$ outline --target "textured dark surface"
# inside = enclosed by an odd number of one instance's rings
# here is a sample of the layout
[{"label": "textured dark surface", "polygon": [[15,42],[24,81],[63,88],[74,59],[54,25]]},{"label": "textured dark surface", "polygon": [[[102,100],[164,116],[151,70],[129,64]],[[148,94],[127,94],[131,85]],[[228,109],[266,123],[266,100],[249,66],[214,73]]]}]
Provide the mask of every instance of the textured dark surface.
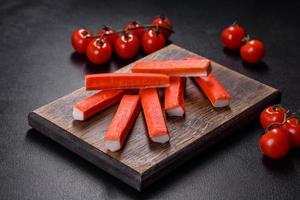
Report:
[{"label": "textured dark surface", "polygon": [[[271,161],[262,156],[257,145],[262,130],[257,122],[245,127],[239,133],[207,151],[181,167],[142,193],[137,192],[86,161],[31,129],[27,123],[27,115],[31,110],[83,86],[83,74],[88,73],[113,71],[127,63],[116,60],[109,66],[96,66],[86,63],[85,59],[73,54],[69,41],[71,32],[76,28],[82,26],[88,27],[95,31],[104,23],[118,27],[131,20],[149,21],[155,14],[164,13],[171,18],[175,26],[176,34],[171,37],[173,42],[253,78],[283,90],[282,103],[294,111],[299,107],[300,97],[299,93],[300,29],[299,4],[254,1],[250,2],[227,2],[208,1],[204,2],[172,1],[134,1],[130,2],[120,1],[23,1],[0,1],[0,90],[0,199],[142,199],[184,199],[297,199],[300,195],[300,150],[293,150],[283,160]],[[237,18],[254,38],[258,37],[267,43],[267,53],[263,64],[253,67],[243,64],[239,56],[223,50],[219,37],[221,30]]]}]

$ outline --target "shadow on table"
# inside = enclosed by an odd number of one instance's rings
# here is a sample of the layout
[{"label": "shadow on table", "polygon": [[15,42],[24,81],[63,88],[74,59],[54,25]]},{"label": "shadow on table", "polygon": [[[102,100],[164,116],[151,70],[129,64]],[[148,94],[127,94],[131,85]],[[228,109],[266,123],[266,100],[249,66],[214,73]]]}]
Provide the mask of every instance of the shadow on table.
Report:
[{"label": "shadow on table", "polygon": [[241,60],[241,59],[240,55],[239,50],[232,50],[224,47],[223,49],[223,53],[227,56],[233,58],[235,60]]},{"label": "shadow on table", "polygon": [[285,156],[283,158],[277,159],[271,159],[265,156],[262,156],[262,162],[265,167],[270,171],[275,174],[279,174],[286,175],[294,172],[294,167],[293,160],[295,159],[299,159],[300,161],[300,150],[298,149],[291,149],[289,153]]},{"label": "shadow on table", "polygon": [[264,62],[262,61],[256,64],[251,64],[244,61],[242,59],[240,55],[239,50],[232,50],[224,47],[223,49],[223,53],[227,56],[235,60],[239,60],[241,61],[244,68],[250,71],[257,72],[267,72],[269,70],[269,66]]},{"label": "shadow on table", "polygon": [[97,181],[101,182],[101,185],[103,185],[108,193],[112,190],[119,190],[126,195],[130,196],[130,194],[139,193],[133,189],[117,179],[100,169],[98,167],[87,161],[71,151],[65,148],[49,138],[43,135],[35,129],[28,130],[26,135],[26,139],[42,148],[48,153],[52,154],[61,158],[75,167],[81,171],[81,172],[89,174],[96,178]]},{"label": "shadow on table", "polygon": [[284,157],[283,158],[274,160],[275,159],[271,159],[265,156],[262,156],[262,162],[265,167],[269,170],[273,172],[277,172],[284,173],[291,172],[294,167],[293,164],[292,160],[290,155]]},{"label": "shadow on table", "polygon": [[84,65],[87,61],[86,55],[75,52],[72,52],[70,55],[70,59],[72,64],[73,64],[77,67],[79,67],[84,66]]},{"label": "shadow on table", "polygon": [[256,64],[251,64],[244,61],[243,60],[242,64],[247,70],[257,72],[267,72],[269,70],[269,66],[265,63],[262,61]]},{"label": "shadow on table", "polygon": [[[226,151],[239,142],[244,137],[252,133],[257,129],[258,125],[252,123],[244,127],[243,134],[234,134],[228,137],[218,144],[211,147],[198,155],[191,160],[179,167],[174,171],[160,179],[152,185],[141,192],[135,190],[112,176],[101,170],[97,167],[85,160],[48,138],[44,136],[34,129],[30,129],[27,133],[27,139],[39,146],[43,147],[47,151],[61,157],[65,160],[75,165],[76,168],[78,168],[85,173],[91,174],[94,178],[95,177],[105,186],[108,193],[116,190],[122,194],[132,199],[146,199],[157,196],[162,192],[167,190],[173,187],[181,181],[185,177],[191,176],[197,170],[203,165],[207,164],[213,157],[221,153]],[[288,170],[291,166],[287,163],[281,165],[281,168],[286,168],[283,170]]]},{"label": "shadow on table", "polygon": [[137,56],[131,59],[122,59],[118,57],[115,53],[113,53],[112,58],[107,63],[101,64],[94,64],[90,62],[86,56],[86,55],[75,52],[71,53],[70,56],[71,63],[72,63],[74,67],[81,67],[85,74],[104,73],[112,72],[117,70],[141,58],[145,56],[145,54],[141,51],[140,51]]}]

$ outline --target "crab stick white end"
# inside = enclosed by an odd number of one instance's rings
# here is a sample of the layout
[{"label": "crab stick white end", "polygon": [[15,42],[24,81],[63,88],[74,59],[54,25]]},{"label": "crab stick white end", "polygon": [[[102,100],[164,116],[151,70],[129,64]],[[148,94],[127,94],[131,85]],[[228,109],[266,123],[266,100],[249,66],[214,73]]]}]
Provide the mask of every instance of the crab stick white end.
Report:
[{"label": "crab stick white end", "polygon": [[123,95],[124,91],[125,90],[104,90],[106,91],[101,91],[94,94],[76,103],[73,107],[73,116],[74,120],[84,121],[85,120],[103,110],[107,108],[120,101]]},{"label": "crab stick white end", "polygon": [[114,116],[104,137],[105,144],[105,148],[113,152],[117,151],[121,149],[138,115],[139,111],[139,105],[140,99],[139,95],[124,95],[116,112]]},{"label": "crab stick white end", "polygon": [[121,145],[120,141],[111,141],[107,140],[106,142],[105,140],[105,148],[113,152],[115,152],[121,149]]},{"label": "crab stick white end", "polygon": [[78,120],[83,121],[84,119],[84,115],[82,111],[81,111],[77,108],[75,107],[77,106],[73,106],[73,111],[72,115],[73,113],[73,118],[74,120]]},{"label": "crab stick white end", "polygon": [[181,117],[184,116],[184,109],[180,106],[178,106],[178,107],[166,110],[166,111],[169,117],[170,116],[177,116]]},{"label": "crab stick white end", "polygon": [[[199,74],[196,76],[203,77],[207,77],[211,72],[212,71],[210,67],[208,70],[201,73],[197,73]],[[187,75],[187,77],[191,77],[193,75],[191,74],[189,75]]]},{"label": "crab stick white end", "polygon": [[169,117],[170,116],[180,116],[180,117],[184,115],[184,93],[186,82],[186,78],[184,77],[171,77],[170,80],[170,86],[165,89],[165,109]]},{"label": "crab stick white end", "polygon": [[209,66],[207,71],[202,71],[204,72],[200,73],[199,74],[194,77],[196,77],[200,76],[201,77],[207,77],[211,72],[212,74],[212,69],[210,61],[206,59],[204,59],[198,56],[191,56],[193,57],[188,57],[183,60],[190,60],[188,61],[197,60],[201,60],[206,62],[209,61]]},{"label": "crab stick white end", "polygon": [[169,135],[165,134],[163,135],[151,137],[151,141],[158,143],[165,143],[169,141],[170,139]]},{"label": "crab stick white end", "polygon": [[157,89],[153,88],[154,89],[144,89],[140,91],[141,100],[144,116],[146,123],[149,137],[153,142],[162,143],[168,142],[170,139],[165,119],[162,110],[160,103],[158,94]]},{"label": "crab stick white end", "polygon": [[213,104],[214,107],[219,108],[225,107],[229,106],[230,102],[230,100],[228,99],[218,99],[220,100],[216,100]]}]

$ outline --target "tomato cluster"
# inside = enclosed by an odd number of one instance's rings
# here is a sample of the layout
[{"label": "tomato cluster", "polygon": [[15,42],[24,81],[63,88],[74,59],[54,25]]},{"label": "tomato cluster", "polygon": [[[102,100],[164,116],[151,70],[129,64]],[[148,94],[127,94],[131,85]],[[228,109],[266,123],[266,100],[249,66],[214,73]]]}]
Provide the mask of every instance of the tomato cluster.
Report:
[{"label": "tomato cluster", "polygon": [[126,59],[130,59],[136,56],[141,46],[146,55],[158,50],[165,46],[168,39],[173,31],[173,26],[170,20],[164,16],[160,16],[154,18],[149,25],[145,25],[135,21],[128,24],[120,31],[116,31],[110,27],[105,26],[94,36],[92,32],[86,29],[81,28],[72,33],[71,42],[73,47],[75,51],[82,54],[86,54],[88,59],[95,64],[102,64],[108,61],[111,57],[113,51],[121,58]]},{"label": "tomato cluster", "polygon": [[223,30],[221,35],[221,39],[225,47],[229,49],[240,49],[240,54],[241,56],[246,62],[254,64],[260,62],[264,56],[265,52],[265,48],[263,42],[259,40],[253,39],[255,40],[250,40],[249,36],[246,36],[246,32],[244,28],[238,24],[234,23],[234,24],[228,27]]},{"label": "tomato cluster", "polygon": [[275,159],[280,158],[287,154],[291,147],[296,148],[300,147],[300,116],[296,114],[289,114],[287,109],[279,105],[270,106],[263,110],[260,116],[260,120],[262,127],[266,129],[265,134],[260,137],[259,144],[260,148],[265,155],[271,158]]}]

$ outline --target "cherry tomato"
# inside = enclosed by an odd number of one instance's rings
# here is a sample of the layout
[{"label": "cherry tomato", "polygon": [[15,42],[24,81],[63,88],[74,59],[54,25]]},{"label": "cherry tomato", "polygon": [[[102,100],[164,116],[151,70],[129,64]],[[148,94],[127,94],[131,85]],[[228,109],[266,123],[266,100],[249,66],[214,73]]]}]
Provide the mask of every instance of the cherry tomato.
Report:
[{"label": "cherry tomato", "polygon": [[[173,27],[173,26],[170,20],[164,16],[162,15],[160,16],[155,18],[151,21],[151,25],[157,25],[167,28],[172,29]],[[171,34],[171,32],[165,29],[160,29],[161,34],[166,38],[164,39],[168,39]]]},{"label": "cherry tomato", "polygon": [[115,30],[110,27],[106,26],[105,26],[96,34],[100,36],[104,33],[106,34],[110,34],[106,36],[103,38],[107,39],[111,47],[114,47],[114,44],[118,36],[118,34],[115,34]]},{"label": "cherry tomato", "polygon": [[242,58],[249,63],[253,63],[254,64],[260,62],[264,56],[265,52],[264,43],[258,40],[252,40],[248,42],[241,47],[240,52]]},{"label": "cherry tomato", "polygon": [[243,43],[243,40],[245,36],[245,32],[244,28],[239,25],[235,24],[228,27],[223,30],[221,35],[221,39],[225,47],[226,47],[230,49],[237,49],[241,47]]},{"label": "cherry tomato", "polygon": [[115,50],[118,56],[125,59],[129,59],[134,57],[137,53],[139,49],[139,41],[137,37],[131,33],[126,33],[118,37],[115,43]]},{"label": "cherry tomato", "polygon": [[106,40],[100,40],[100,38],[97,38],[90,42],[87,48],[87,56],[90,61],[95,64],[102,64],[106,62],[111,58],[112,50],[112,49],[108,41]]},{"label": "cherry tomato", "polygon": [[128,30],[128,32],[129,32],[136,36],[137,38],[138,36],[139,41],[141,41],[144,33],[145,33],[145,29],[144,28],[137,28],[141,26],[141,23],[137,21],[134,21],[130,23],[125,26],[124,28],[125,30],[127,29],[136,28],[138,29],[132,30]]},{"label": "cherry tomato", "polygon": [[274,123],[283,123],[286,117],[287,110],[286,109],[282,107],[277,105],[272,105],[274,106],[270,106],[263,110],[260,116],[260,121],[263,128],[267,128],[269,126]]},{"label": "cherry tomato", "polygon": [[91,31],[90,31],[86,29],[82,28],[77,30],[72,33],[71,42],[73,47],[76,52],[84,54],[88,45],[92,40],[92,38],[88,38],[88,36],[92,36],[93,35]]},{"label": "cherry tomato", "polygon": [[142,45],[144,52],[148,54],[158,50],[164,47],[166,42],[164,37],[160,31],[158,32],[155,30],[148,30],[143,36],[142,41]]},{"label": "cherry tomato", "polygon": [[295,117],[290,117],[283,126],[284,129],[290,134],[291,138],[291,146],[295,148],[300,147],[300,123],[299,118]]},{"label": "cherry tomato", "polygon": [[290,148],[290,137],[288,133],[284,129],[280,127],[276,127],[268,131],[260,138],[259,143],[260,148],[264,154],[268,157],[275,159],[280,158],[287,154]]}]

